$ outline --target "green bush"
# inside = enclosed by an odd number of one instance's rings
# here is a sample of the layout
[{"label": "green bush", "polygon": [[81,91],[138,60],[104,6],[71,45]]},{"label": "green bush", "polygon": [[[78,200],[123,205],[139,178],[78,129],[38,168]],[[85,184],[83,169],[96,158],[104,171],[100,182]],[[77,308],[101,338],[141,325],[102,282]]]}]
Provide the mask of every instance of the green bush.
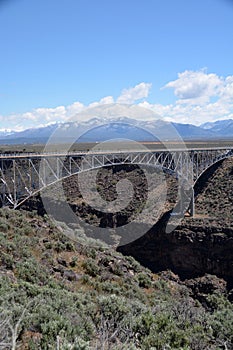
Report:
[{"label": "green bush", "polygon": [[99,274],[100,270],[96,263],[96,261],[91,258],[86,259],[83,263],[82,266],[85,270],[86,273],[92,277],[96,277]]},{"label": "green bush", "polygon": [[25,260],[21,261],[16,264],[16,268],[18,277],[19,278],[27,282],[29,282],[37,284],[46,284],[48,281],[48,275],[47,275],[45,270],[40,268],[42,267],[39,264],[35,259],[31,257],[30,259]]},{"label": "green bush", "polygon": [[14,261],[13,257],[10,255],[6,253],[2,252],[1,257],[1,263],[3,266],[4,264],[6,268],[9,269],[13,269],[15,264]]},{"label": "green bush", "polygon": [[150,288],[152,285],[151,277],[146,274],[141,272],[137,276],[138,282],[140,287],[145,288]]}]

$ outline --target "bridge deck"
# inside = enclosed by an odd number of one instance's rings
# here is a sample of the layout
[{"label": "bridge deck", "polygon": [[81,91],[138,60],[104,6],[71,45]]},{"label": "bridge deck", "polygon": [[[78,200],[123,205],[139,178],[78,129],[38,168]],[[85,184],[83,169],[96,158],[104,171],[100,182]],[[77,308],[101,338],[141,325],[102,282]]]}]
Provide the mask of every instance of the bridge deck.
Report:
[{"label": "bridge deck", "polygon": [[118,149],[101,150],[79,151],[71,151],[67,152],[63,151],[35,153],[36,152],[22,153],[4,153],[0,154],[0,159],[5,159],[28,158],[42,158],[55,157],[78,156],[82,156],[87,154],[92,155],[110,154],[139,153],[145,153],[152,152],[150,153],[163,152],[182,152],[201,151],[199,152],[205,151],[224,150],[229,151],[233,149],[233,146],[228,146],[208,147],[204,147],[200,145],[200,147],[192,147],[186,148],[186,146],[180,147],[172,147],[162,148],[144,149],[139,147],[135,149],[121,148],[120,143]]}]

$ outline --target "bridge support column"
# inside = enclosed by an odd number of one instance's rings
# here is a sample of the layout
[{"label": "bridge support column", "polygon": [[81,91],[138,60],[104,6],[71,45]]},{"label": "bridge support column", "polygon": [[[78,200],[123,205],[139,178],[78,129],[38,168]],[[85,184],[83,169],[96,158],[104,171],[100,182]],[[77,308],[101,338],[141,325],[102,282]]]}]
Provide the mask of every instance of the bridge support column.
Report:
[{"label": "bridge support column", "polygon": [[195,200],[194,193],[194,189],[192,189],[192,195],[190,205],[190,215],[192,218],[195,214]]}]

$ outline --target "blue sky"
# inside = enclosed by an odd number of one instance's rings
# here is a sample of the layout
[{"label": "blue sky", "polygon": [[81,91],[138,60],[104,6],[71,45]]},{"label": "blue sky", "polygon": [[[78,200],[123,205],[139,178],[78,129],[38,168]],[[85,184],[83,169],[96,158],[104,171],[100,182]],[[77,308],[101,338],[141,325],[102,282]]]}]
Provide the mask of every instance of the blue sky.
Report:
[{"label": "blue sky", "polygon": [[74,114],[83,110],[89,106],[113,102],[134,103],[152,109],[163,118],[180,122],[200,123],[220,119],[233,118],[233,1],[229,0],[60,0],[0,0],[0,129],[8,128],[18,130],[34,126],[43,125],[57,121],[66,121]]}]

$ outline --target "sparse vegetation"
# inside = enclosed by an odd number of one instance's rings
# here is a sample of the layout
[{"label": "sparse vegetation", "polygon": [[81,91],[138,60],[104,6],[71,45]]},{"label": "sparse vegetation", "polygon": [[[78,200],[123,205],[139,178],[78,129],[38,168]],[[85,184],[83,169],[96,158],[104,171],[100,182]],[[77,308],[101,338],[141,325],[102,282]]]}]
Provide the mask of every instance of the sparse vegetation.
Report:
[{"label": "sparse vegetation", "polygon": [[[38,216],[36,211],[12,210],[3,207],[0,212],[0,349],[41,350],[53,349],[96,350],[163,350],[167,349],[188,350],[196,350],[233,349],[233,317],[232,290],[228,293],[225,281],[210,275],[181,282],[179,277],[170,272],[154,274],[131,257],[121,255],[102,242],[86,236],[84,230],[64,223],[53,224],[46,215]],[[232,195],[231,184],[232,166],[229,159],[224,164],[224,170],[212,175],[211,186],[201,188],[198,198],[197,213],[203,213],[207,218],[187,219],[184,235],[181,227],[176,231],[177,239],[186,238],[183,242],[186,250],[188,244],[194,246],[193,236],[203,244],[204,235],[209,242],[223,242],[224,237],[232,238]],[[85,202],[68,180],[66,186],[72,188],[68,199],[73,203],[77,200],[77,207],[91,223],[97,223],[102,219],[97,212],[89,212]],[[107,177],[111,178],[113,187],[109,193],[105,193],[106,199],[111,201],[115,198],[114,189],[119,178],[125,176],[120,169],[116,168],[108,174],[106,170],[99,174],[100,181],[98,191],[102,196]],[[222,203],[218,199],[224,188],[223,175],[228,179],[228,189]],[[139,188],[135,209],[140,211],[141,200]],[[210,220],[205,233],[202,233],[204,220]],[[170,204],[175,202],[170,188]],[[140,183],[134,179],[136,188]],[[77,181],[74,176],[72,185]],[[128,212],[131,216],[131,206]],[[212,216],[212,222],[207,216]],[[221,181],[221,186],[216,186]]]},{"label": "sparse vegetation", "polygon": [[201,303],[193,297],[189,288],[182,284],[151,273],[132,258],[123,256],[111,249],[101,246],[94,248],[87,245],[83,236],[75,242],[64,235],[45,217],[43,218],[25,211],[12,211],[6,208],[0,210],[0,225],[3,229],[0,234],[1,255],[0,306],[0,349],[116,349],[142,349],[146,350],[157,349],[231,349],[233,340],[233,308],[226,296],[214,292],[208,296],[208,303]]}]

